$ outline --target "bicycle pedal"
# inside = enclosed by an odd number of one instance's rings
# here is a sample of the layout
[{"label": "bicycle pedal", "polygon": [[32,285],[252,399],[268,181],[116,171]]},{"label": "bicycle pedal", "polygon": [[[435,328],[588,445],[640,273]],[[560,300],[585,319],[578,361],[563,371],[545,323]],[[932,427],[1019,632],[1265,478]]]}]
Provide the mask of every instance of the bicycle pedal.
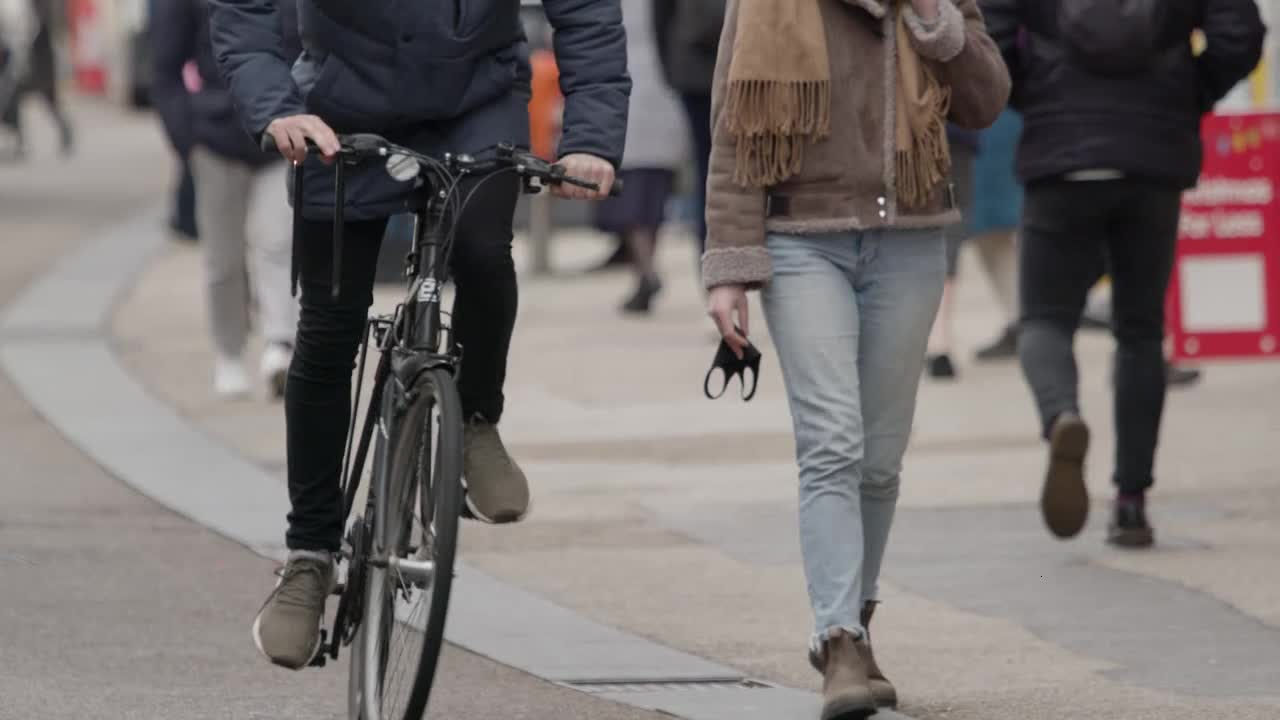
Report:
[{"label": "bicycle pedal", "polygon": [[344,594],[346,587],[345,583],[336,583],[331,594],[335,596],[341,596]]}]

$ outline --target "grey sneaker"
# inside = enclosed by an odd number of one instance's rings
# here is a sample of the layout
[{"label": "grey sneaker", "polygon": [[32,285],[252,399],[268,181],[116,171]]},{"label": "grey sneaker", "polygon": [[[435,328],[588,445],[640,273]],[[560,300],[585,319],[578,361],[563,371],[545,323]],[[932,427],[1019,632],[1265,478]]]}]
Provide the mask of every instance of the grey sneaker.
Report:
[{"label": "grey sneaker", "polygon": [[477,416],[464,429],[464,477],[466,484],[466,505],[472,516],[480,520],[495,524],[518,522],[527,515],[530,505],[530,494],[526,477],[520,468],[507,452],[495,425]]},{"label": "grey sneaker", "polygon": [[332,556],[326,552],[292,551],[283,570],[279,571],[280,580],[260,611],[253,625],[253,636],[258,650],[274,664],[291,669],[300,669],[308,665],[320,649],[320,629],[326,599],[333,589],[335,581],[335,568]]}]

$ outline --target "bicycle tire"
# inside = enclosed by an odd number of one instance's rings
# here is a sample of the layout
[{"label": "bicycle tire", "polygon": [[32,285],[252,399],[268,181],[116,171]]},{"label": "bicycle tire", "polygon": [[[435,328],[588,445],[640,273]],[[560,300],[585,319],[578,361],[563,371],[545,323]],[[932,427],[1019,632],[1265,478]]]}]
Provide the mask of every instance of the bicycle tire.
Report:
[{"label": "bicycle tire", "polygon": [[[389,566],[367,572],[367,594],[360,633],[364,638],[361,674],[364,689],[372,685],[377,689],[366,702],[366,708],[376,705],[377,715],[363,720],[420,720],[425,712],[444,639],[462,503],[462,408],[454,378],[446,369],[431,369],[417,381],[407,408],[395,417],[390,439],[378,438],[384,446],[385,481],[374,486],[389,493],[386,501],[377,503],[384,510],[375,514],[374,535],[381,540],[376,545],[396,557],[431,560],[435,568],[428,587],[407,579]],[[376,673],[369,672],[369,662],[376,662]],[[401,598],[409,609],[397,605]],[[390,397],[389,408],[397,402]]]}]

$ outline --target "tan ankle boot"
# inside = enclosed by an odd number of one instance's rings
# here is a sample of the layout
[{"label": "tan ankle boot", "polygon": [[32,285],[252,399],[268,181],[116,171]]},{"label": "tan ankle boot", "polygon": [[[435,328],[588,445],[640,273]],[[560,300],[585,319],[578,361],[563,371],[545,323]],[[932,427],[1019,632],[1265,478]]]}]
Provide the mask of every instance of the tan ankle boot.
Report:
[{"label": "tan ankle boot", "polygon": [[878,707],[896,708],[898,700],[895,687],[884,675],[875,661],[870,640],[869,627],[877,602],[869,601],[864,605],[860,620],[867,634],[863,641],[857,644],[859,651],[863,653],[863,659],[867,667],[870,688]]},{"label": "tan ankle boot", "polygon": [[863,654],[858,645],[865,643],[842,630],[835,630],[825,644],[820,660],[824,677],[822,720],[861,720],[874,714],[877,708],[871,690]]}]

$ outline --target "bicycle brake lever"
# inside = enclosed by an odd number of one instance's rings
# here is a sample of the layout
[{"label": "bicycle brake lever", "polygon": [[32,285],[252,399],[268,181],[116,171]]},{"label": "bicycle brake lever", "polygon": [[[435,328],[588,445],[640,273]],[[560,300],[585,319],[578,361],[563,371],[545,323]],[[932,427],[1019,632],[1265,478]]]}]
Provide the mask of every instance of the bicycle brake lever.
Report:
[{"label": "bicycle brake lever", "polygon": [[384,154],[387,144],[387,140],[377,134],[363,133],[341,135],[342,144],[344,151],[357,155],[366,156],[378,156]]}]

